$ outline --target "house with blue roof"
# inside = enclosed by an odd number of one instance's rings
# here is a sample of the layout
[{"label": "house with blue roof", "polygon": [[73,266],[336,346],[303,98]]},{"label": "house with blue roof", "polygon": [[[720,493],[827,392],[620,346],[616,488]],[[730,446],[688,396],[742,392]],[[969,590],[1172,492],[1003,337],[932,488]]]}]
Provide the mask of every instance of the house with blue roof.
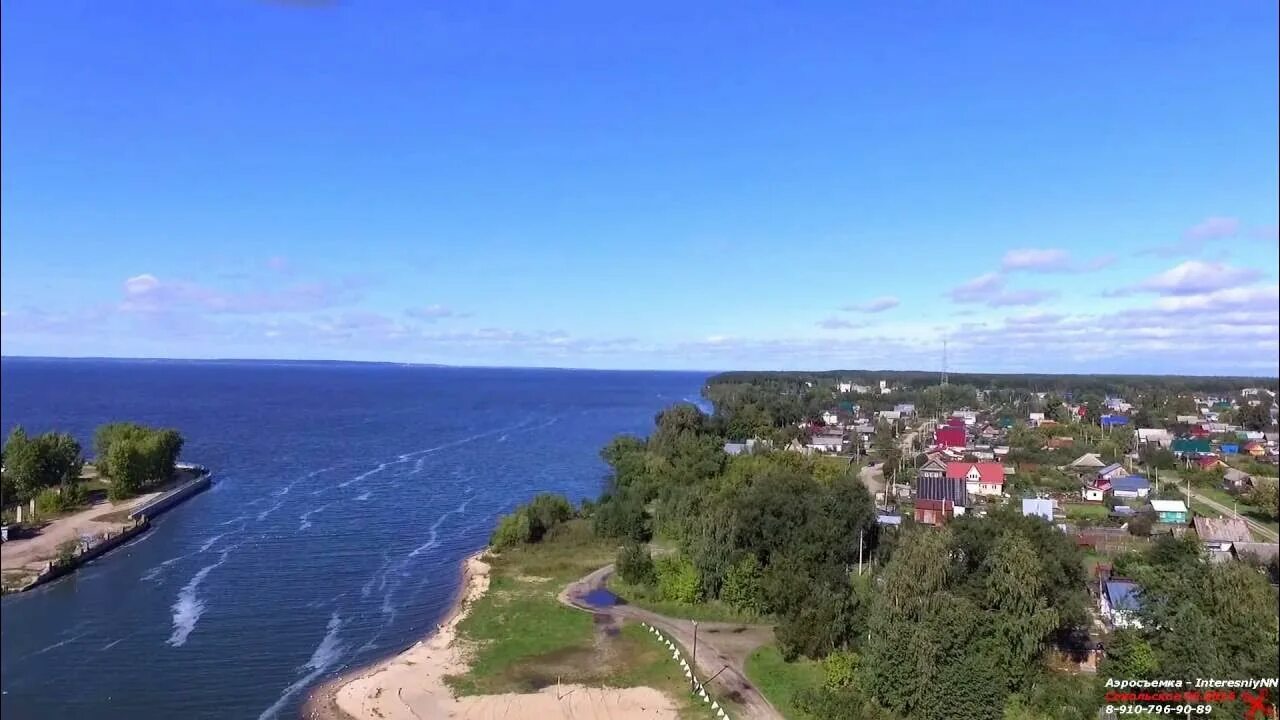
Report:
[{"label": "house with blue roof", "polygon": [[1146,498],[1150,491],[1150,483],[1147,478],[1139,475],[1128,475],[1123,477],[1118,477],[1112,480],[1112,495],[1117,498],[1134,499]]},{"label": "house with blue roof", "polygon": [[1221,453],[1225,455],[1234,455],[1239,453],[1239,445],[1232,443],[1222,443],[1219,448]]},{"label": "house with blue roof", "polygon": [[1139,617],[1141,588],[1135,581],[1120,579],[1110,579],[1101,584],[1099,596],[1100,614],[1112,628],[1142,628]]},{"label": "house with blue roof", "polygon": [[1111,414],[1101,416],[1101,425],[1104,427],[1110,427],[1125,426],[1129,424],[1129,419],[1126,415]]}]

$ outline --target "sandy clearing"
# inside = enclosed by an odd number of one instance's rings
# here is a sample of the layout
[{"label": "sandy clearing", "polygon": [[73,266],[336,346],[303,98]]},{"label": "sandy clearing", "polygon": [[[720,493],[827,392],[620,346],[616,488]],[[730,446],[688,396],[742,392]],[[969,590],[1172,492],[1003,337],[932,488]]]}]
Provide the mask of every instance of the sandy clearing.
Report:
[{"label": "sandy clearing", "polygon": [[606,718],[613,720],[662,720],[678,718],[676,701],[656,689],[646,687],[619,689],[567,685],[549,688],[533,693],[454,697],[443,678],[466,671],[466,657],[456,643],[458,623],[467,615],[473,602],[485,594],[489,586],[489,567],[477,554],[465,561],[464,591],[451,614],[435,633],[404,652],[336,685],[318,691],[329,695],[329,707],[358,720],[425,720],[437,718],[466,718],[470,720],[513,720],[521,718],[540,720]]},{"label": "sandy clearing", "polygon": [[7,570],[23,570],[40,571],[46,562],[57,556],[59,546],[69,540],[75,540],[84,535],[99,535],[105,532],[117,532],[128,524],[123,522],[101,522],[94,519],[99,516],[135,507],[159,495],[157,491],[132,498],[119,504],[104,500],[84,510],[53,521],[41,529],[38,535],[29,538],[15,539],[0,545],[0,568]]}]

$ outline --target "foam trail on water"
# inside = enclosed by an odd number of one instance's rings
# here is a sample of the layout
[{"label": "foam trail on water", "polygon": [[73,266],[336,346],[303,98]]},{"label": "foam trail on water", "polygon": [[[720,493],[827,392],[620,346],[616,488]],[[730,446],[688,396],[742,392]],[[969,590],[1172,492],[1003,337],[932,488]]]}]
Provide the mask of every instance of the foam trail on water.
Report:
[{"label": "foam trail on water", "polygon": [[208,550],[219,540],[231,532],[229,531],[214,536],[206,540],[200,547],[200,552],[204,552]]},{"label": "foam trail on water", "polygon": [[31,654],[34,655],[40,655],[73,642],[86,636],[90,633],[84,632],[58,642],[56,642]]},{"label": "foam trail on water", "polygon": [[184,644],[205,610],[205,603],[198,595],[199,588],[209,573],[226,562],[229,555],[236,545],[223,550],[219,560],[199,570],[179,592],[177,598],[171,607],[173,631],[167,642],[170,646],[179,647]]},{"label": "foam trail on water", "polygon": [[109,643],[101,648],[100,651],[106,651],[117,645],[122,642],[126,638],[121,638]]},{"label": "foam trail on water", "polygon": [[409,553],[408,558],[413,558],[426,551],[435,547],[438,543],[438,533],[439,529],[446,519],[452,515],[464,513],[471,499],[469,496],[455,509],[445,513],[433,523],[429,530],[429,540]]},{"label": "foam trail on water", "polygon": [[361,494],[353,498],[358,501],[364,501],[369,499],[371,495],[370,491],[366,491]]},{"label": "foam trail on water", "polygon": [[271,507],[259,513],[256,517],[257,521],[261,522],[278,509],[284,504],[285,500],[280,500]]},{"label": "foam trail on water", "polygon": [[180,556],[169,559],[152,568],[145,573],[140,579],[148,581],[156,579],[166,568],[186,558],[191,556],[191,554],[185,554]]},{"label": "foam trail on water", "polygon": [[298,669],[310,671],[287,687],[278,699],[259,715],[259,720],[269,720],[277,717],[290,698],[320,676],[337,662],[345,648],[338,640],[343,619],[335,611],[331,616],[326,628],[326,633],[308,661]]},{"label": "foam trail on water", "polygon": [[330,503],[326,503],[304,513],[300,517],[300,522],[299,531],[303,531],[311,527],[312,525],[310,518],[314,515],[324,510],[332,504]]}]

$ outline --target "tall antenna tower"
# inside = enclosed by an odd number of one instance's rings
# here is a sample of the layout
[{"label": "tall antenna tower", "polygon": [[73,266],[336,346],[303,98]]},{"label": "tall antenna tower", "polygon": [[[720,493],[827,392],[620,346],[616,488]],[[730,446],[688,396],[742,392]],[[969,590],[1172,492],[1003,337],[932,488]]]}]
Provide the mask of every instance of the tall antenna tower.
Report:
[{"label": "tall antenna tower", "polygon": [[944,388],[948,385],[947,370],[947,341],[944,337],[943,344],[942,365],[941,384]]}]

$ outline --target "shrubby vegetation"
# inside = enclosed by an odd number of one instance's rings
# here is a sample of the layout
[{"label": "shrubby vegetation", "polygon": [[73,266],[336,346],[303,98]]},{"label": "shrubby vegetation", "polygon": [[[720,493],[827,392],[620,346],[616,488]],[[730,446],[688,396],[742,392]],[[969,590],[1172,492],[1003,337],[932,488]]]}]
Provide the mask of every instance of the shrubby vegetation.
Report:
[{"label": "shrubby vegetation", "polygon": [[524,544],[534,544],[540,542],[547,533],[557,526],[567,521],[575,516],[575,511],[569,501],[562,496],[548,493],[538,495],[528,503],[519,507],[511,513],[500,518],[499,523],[490,540],[491,546],[498,550]]}]

